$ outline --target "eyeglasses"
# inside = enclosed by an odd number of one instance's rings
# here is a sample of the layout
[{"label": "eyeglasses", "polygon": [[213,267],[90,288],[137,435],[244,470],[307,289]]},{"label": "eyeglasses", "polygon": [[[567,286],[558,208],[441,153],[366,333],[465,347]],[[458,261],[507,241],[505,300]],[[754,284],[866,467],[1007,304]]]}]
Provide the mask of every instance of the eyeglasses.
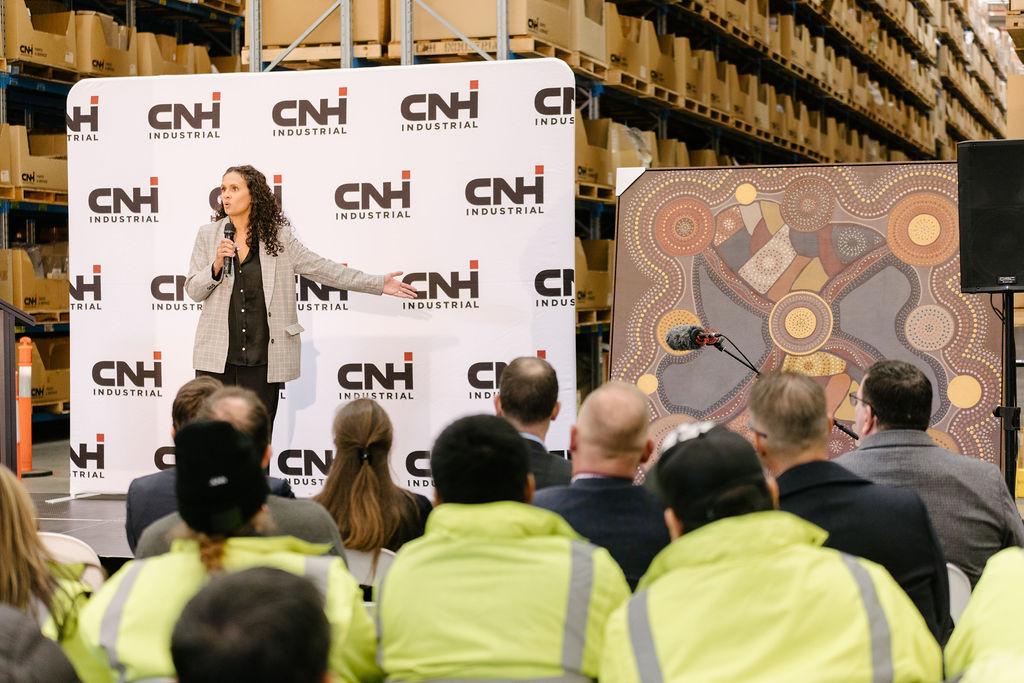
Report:
[{"label": "eyeglasses", "polygon": [[746,427],[752,432],[763,439],[768,439],[768,434],[755,428],[749,420],[746,424]]},{"label": "eyeglasses", "polygon": [[849,398],[851,405],[855,407],[858,403],[862,404],[868,407],[873,407],[871,404],[862,398],[857,396],[855,392],[849,392]]}]

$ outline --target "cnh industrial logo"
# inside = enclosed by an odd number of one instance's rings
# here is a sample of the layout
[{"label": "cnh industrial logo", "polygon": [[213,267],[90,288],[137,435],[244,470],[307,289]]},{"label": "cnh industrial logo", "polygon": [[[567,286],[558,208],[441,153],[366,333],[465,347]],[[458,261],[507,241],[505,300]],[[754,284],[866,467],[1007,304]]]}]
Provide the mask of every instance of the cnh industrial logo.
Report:
[{"label": "cnh industrial logo", "polygon": [[90,96],[89,107],[70,105],[65,115],[67,140],[71,142],[95,141],[99,139],[98,133],[100,129],[99,96]]},{"label": "cnh industrial logo", "polygon": [[214,91],[209,102],[200,102],[184,103],[176,102],[155,104],[149,109],[147,119],[151,130],[148,135],[150,140],[202,140],[220,138],[221,118],[221,93]]},{"label": "cnh industrial logo", "polygon": [[478,128],[479,104],[479,80],[470,80],[468,90],[443,93],[415,93],[407,96],[401,101],[400,112],[405,122],[401,124],[401,132],[446,131],[452,131]]},{"label": "cnh industrial logo", "polygon": [[282,100],[275,103],[271,111],[271,117],[275,126],[271,133],[275,137],[320,136],[338,136],[347,134],[347,87],[339,87],[336,98],[322,98],[318,100],[292,99]]},{"label": "cnh industrial logo", "polygon": [[331,467],[334,457],[334,451],[330,449],[319,450],[313,449],[298,448],[284,450],[279,453],[276,460],[279,471],[292,486],[322,486]]},{"label": "cnh industrial logo", "polygon": [[91,276],[75,275],[69,279],[70,310],[102,310],[102,269],[100,264],[93,264]]},{"label": "cnh industrial logo", "polygon": [[92,215],[88,216],[90,223],[159,223],[159,188],[158,177],[149,177],[149,186],[117,187],[102,187],[91,190],[88,195],[88,205]]},{"label": "cnh industrial logo", "polygon": [[568,307],[575,307],[576,303],[574,291],[574,268],[554,268],[539,271],[534,277],[534,285],[537,296],[535,300],[535,307],[547,308]]},{"label": "cnh industrial logo", "polygon": [[403,310],[458,309],[480,309],[479,301],[480,295],[479,260],[471,259],[468,263],[468,271],[432,272],[414,272],[406,274],[403,278],[404,283],[412,285],[418,289],[415,300],[402,302]]},{"label": "cnh industrial logo", "polygon": [[408,475],[405,480],[404,485],[408,488],[412,489],[419,488],[431,488],[433,485],[432,474],[430,466],[430,452],[427,450],[414,450],[407,454],[405,458],[405,469]]},{"label": "cnh industrial logo", "polygon": [[348,311],[348,291],[319,283],[302,276],[296,274],[296,307],[298,311],[327,312]]},{"label": "cnh industrial logo", "polygon": [[151,304],[151,310],[157,312],[194,311],[202,311],[203,303],[191,301],[186,295],[185,288],[187,277],[181,274],[163,274],[153,277],[150,283],[150,293],[153,300]]},{"label": "cnh industrial logo", "polygon": [[334,214],[337,221],[351,220],[404,219],[411,218],[411,189],[412,185],[411,170],[401,170],[400,180],[349,182],[338,185],[334,193],[334,201],[339,210]]},{"label": "cnh industrial logo", "polygon": [[538,127],[547,126],[575,125],[575,87],[549,87],[537,91],[534,97],[534,108],[538,115],[534,120],[534,125]]},{"label": "cnh industrial logo", "polygon": [[78,443],[77,450],[73,444],[70,448],[70,459],[73,466],[70,470],[70,478],[97,479],[104,479],[105,459],[105,435],[97,432],[94,443]]},{"label": "cnh industrial logo", "polygon": [[339,399],[348,401],[360,398],[367,398],[377,400],[414,400],[415,370],[412,352],[404,352],[402,361],[377,363],[359,362],[347,363],[340,366],[337,374],[338,382],[342,390],[339,394]]},{"label": "cnh industrial logo", "polygon": [[[283,174],[271,174],[271,190],[279,207],[283,206]],[[212,211],[219,212],[221,208],[221,188],[218,184],[210,190],[208,197],[208,202]]]},{"label": "cnh industrial logo", "polygon": [[117,359],[99,361],[93,365],[91,373],[94,386],[92,392],[93,396],[114,397],[162,397],[162,364],[160,351],[153,351],[152,361],[130,360]]},{"label": "cnh industrial logo", "polygon": [[[472,400],[493,399],[498,392],[501,375],[509,363],[502,361],[479,361],[470,364],[467,370],[466,377],[469,387],[468,398]],[[539,358],[547,358],[546,350],[540,349],[534,354]]]},{"label": "cnh industrial logo", "polygon": [[466,210],[466,216],[509,215],[529,215],[544,214],[544,165],[534,165],[534,177],[518,176],[512,178],[498,177],[486,177],[470,179],[465,186],[465,198],[470,206]]}]

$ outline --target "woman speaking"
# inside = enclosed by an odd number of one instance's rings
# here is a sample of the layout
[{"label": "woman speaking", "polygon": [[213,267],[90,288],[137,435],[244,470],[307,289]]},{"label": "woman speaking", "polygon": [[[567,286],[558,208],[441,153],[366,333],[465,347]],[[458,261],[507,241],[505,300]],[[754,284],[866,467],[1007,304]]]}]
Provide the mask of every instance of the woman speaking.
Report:
[{"label": "woman speaking", "polygon": [[221,207],[216,221],[198,228],[185,289],[192,300],[204,303],[195,335],[193,365],[197,375],[209,375],[228,385],[240,385],[254,390],[267,406],[272,427],[282,384],[300,376],[300,333],[303,329],[297,322],[295,275],[300,275],[329,286],[345,290],[415,299],[416,289],[396,279],[400,272],[372,276],[324,258],[307,249],[298,239],[277,203],[263,173],[249,165],[228,168],[222,178]]}]

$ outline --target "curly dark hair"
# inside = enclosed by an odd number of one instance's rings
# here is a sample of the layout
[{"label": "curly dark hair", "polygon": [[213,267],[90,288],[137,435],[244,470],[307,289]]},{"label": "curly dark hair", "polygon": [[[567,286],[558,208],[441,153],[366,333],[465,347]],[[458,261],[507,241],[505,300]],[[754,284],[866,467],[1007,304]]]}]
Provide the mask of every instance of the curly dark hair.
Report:
[{"label": "curly dark hair", "polygon": [[[248,246],[252,249],[258,248],[259,239],[264,242],[268,255],[275,256],[283,250],[279,238],[279,230],[289,224],[268,183],[264,174],[251,165],[241,165],[227,168],[223,175],[234,172],[242,176],[250,193],[251,198],[250,221],[250,229],[248,237]],[[227,216],[222,205],[216,212],[214,220],[219,220]]]}]

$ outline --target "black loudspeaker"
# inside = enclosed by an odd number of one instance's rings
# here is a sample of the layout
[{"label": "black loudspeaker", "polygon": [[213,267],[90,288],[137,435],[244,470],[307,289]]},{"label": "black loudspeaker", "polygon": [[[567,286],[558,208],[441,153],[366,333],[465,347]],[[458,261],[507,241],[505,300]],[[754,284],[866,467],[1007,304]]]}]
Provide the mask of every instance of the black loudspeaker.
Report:
[{"label": "black loudspeaker", "polygon": [[967,141],[957,145],[958,175],[961,292],[1024,292],[1024,140]]}]

